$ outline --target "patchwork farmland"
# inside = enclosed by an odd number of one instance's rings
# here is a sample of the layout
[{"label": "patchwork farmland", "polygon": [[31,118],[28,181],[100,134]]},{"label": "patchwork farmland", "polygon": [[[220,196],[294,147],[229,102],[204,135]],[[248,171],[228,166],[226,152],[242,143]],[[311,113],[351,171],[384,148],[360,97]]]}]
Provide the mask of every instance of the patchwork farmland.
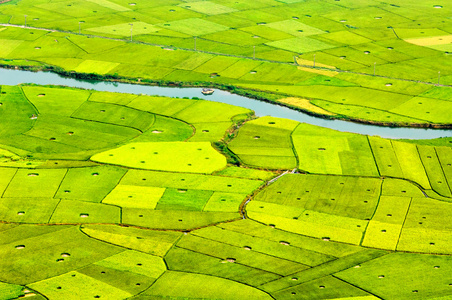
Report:
[{"label": "patchwork farmland", "polygon": [[[401,140],[349,133],[270,116],[257,117],[251,109],[200,99],[106,92],[62,86],[29,84],[7,85],[0,81],[0,300],[21,299],[289,299],[448,299],[452,297],[452,162],[451,137],[426,140]],[[396,0],[392,4],[369,0],[257,0],[165,1],[77,0],[71,1],[15,0],[0,2],[0,66],[9,68],[53,72],[78,78],[157,85],[213,87],[297,109],[322,118],[347,120],[389,126],[451,128],[451,37],[450,4],[445,1]]]},{"label": "patchwork farmland", "polygon": [[[447,3],[428,1],[414,3],[410,0],[399,0],[392,4],[370,0],[362,1],[349,0],[337,1],[324,0],[290,1],[263,0],[257,1],[181,1],[160,2],[86,1],[13,0],[0,6],[0,51],[1,65],[26,68],[59,70],[63,74],[84,73],[99,78],[182,85],[211,85],[231,89],[245,89],[264,98],[321,116],[396,126],[447,126],[451,123],[450,114],[442,113],[451,109],[450,100],[452,35]],[[288,103],[286,97],[297,98]],[[423,82],[447,85],[435,86]]]},{"label": "patchwork farmland", "polygon": [[[447,220],[452,208],[449,165],[451,154],[448,146],[431,146],[340,132],[273,117],[263,117],[245,122],[231,142],[226,136],[198,133],[193,123],[217,126],[205,111],[211,111],[226,130],[237,122],[242,122],[253,115],[249,110],[208,101],[99,92],[60,87],[21,86],[1,86],[1,110],[5,116],[13,115],[7,111],[21,111],[14,115],[17,121],[2,117],[3,125],[23,124],[1,132],[2,154],[0,168],[2,257],[8,257],[0,266],[5,299],[28,295],[53,299],[74,298],[205,298],[236,299],[238,293],[246,299],[317,299],[350,297],[381,298],[428,298],[438,295],[450,295],[448,280],[442,286],[435,280],[419,280],[426,272],[432,278],[443,277],[445,281],[450,272],[450,229]],[[232,166],[209,142],[224,140],[241,166]],[[405,272],[397,271],[399,263],[413,267],[410,274],[418,279],[402,290],[391,288],[405,279]],[[287,169],[299,170],[294,174],[284,174]],[[273,184],[268,180],[282,174]],[[62,103],[61,96],[73,100]],[[213,282],[206,290],[205,282]],[[280,148],[274,148],[275,139]]]}]

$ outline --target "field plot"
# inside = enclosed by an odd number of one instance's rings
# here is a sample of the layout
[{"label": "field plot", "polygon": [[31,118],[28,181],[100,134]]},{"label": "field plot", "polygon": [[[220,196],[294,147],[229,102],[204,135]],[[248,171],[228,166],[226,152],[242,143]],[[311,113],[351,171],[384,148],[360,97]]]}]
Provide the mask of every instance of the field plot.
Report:
[{"label": "field plot", "polygon": [[[20,197],[33,198],[35,197],[52,198],[55,194],[62,180],[66,174],[67,170],[65,169],[57,170],[59,169],[51,170],[34,170],[20,169],[14,176],[4,193],[3,196],[7,198],[12,197]],[[47,187],[44,189],[41,187]]]},{"label": "field plot", "polygon": [[257,120],[248,122],[241,128],[238,135],[228,146],[246,164],[273,169],[289,169],[296,167],[296,159],[293,150],[291,135],[292,131],[298,126],[297,122],[270,117],[264,117]]},{"label": "field plot", "polygon": [[211,173],[226,166],[226,158],[214,150],[209,143],[204,142],[192,143],[166,142],[158,143],[131,143],[113,150],[110,150],[94,155],[92,160],[104,163],[124,166],[141,169],[198,173]]},{"label": "field plot", "polygon": [[84,168],[75,168],[69,169],[64,179],[61,183],[57,192],[55,198],[79,200],[94,202],[100,202],[117,184],[122,177],[126,172],[126,170],[114,167],[98,166],[100,167]]},{"label": "field plot", "polygon": [[59,199],[43,198],[20,198],[17,197],[13,198],[1,198],[0,213],[1,220],[7,220],[11,222],[24,223],[34,223],[43,224],[48,223],[59,202]]},{"label": "field plot", "polygon": [[357,175],[378,176],[379,174],[369,144],[367,137],[346,133],[336,131],[307,124],[300,124],[292,134],[293,143],[298,157],[299,164],[299,168],[312,173],[346,175]]},{"label": "field plot", "polygon": [[393,253],[377,259],[361,264],[359,268],[351,268],[335,275],[341,279],[351,283],[355,286],[365,289],[381,298],[391,299],[395,298],[402,299],[425,299],[437,297],[445,297],[450,296],[449,284],[450,276],[446,275],[451,270],[450,257],[401,253]]},{"label": "field plot", "polygon": [[65,226],[43,226],[21,225],[21,226],[1,232],[3,244],[0,247],[1,257],[9,257],[9,260],[3,260],[0,265],[2,281],[13,282],[17,284],[25,284],[42,280],[63,274],[70,271],[84,266],[120,252],[125,251],[121,248],[110,245],[88,238],[75,227]]},{"label": "field plot", "polygon": [[131,26],[130,24],[133,24],[133,31],[136,35],[145,34],[150,34],[155,32],[159,30],[160,28],[144,22],[135,22],[131,23],[125,23],[107,26],[95,27],[87,29],[85,30],[89,31],[102,34],[114,35],[123,36],[130,36]]},{"label": "field plot", "polygon": [[175,31],[194,36],[198,36],[215,32],[224,31],[230,28],[226,26],[222,25],[202,19],[198,18],[189,18],[191,19],[186,19],[174,21],[168,23],[162,24],[156,24],[163,28],[167,27],[168,28]]},{"label": "field plot", "polygon": [[82,73],[91,73],[104,74],[108,73],[119,65],[119,63],[115,63],[102,61],[88,60],[84,60],[84,61],[74,68],[74,71]]},{"label": "field plot", "polygon": [[114,225],[85,225],[82,229],[84,233],[96,239],[108,242],[109,243],[158,256],[163,257],[176,241],[181,237],[182,233],[169,231],[154,231],[143,229],[139,229],[131,227],[125,227]]},{"label": "field plot", "polygon": [[336,46],[311,38],[305,37],[299,37],[277,41],[266,43],[266,45],[281,49],[286,50],[293,52],[303,54],[301,53],[312,52],[332,48]]},{"label": "field plot", "polygon": [[82,104],[71,116],[71,117],[79,119],[96,121],[102,123],[113,124],[136,129],[142,132],[147,130],[153,123],[155,119],[154,115],[152,114],[132,109],[127,107],[104,103],[93,102],[89,101]]},{"label": "field plot", "polygon": [[[238,283],[234,281],[206,275],[171,271],[166,271],[163,275],[151,288],[144,293],[144,295],[163,296],[178,297],[200,297],[208,299],[210,298],[231,299],[231,300],[236,299],[239,294],[244,298],[255,299],[272,299],[270,296],[263,292],[243,284]],[[171,286],[171,291],[167,291],[169,286]]]},{"label": "field plot", "polygon": [[7,86],[1,86],[0,100],[2,104],[0,108],[1,124],[0,135],[1,137],[10,136],[28,131],[36,121],[29,118],[34,114],[37,114],[37,110],[27,100],[24,96],[20,88],[21,87]]},{"label": "field plot", "polygon": [[417,198],[413,198],[411,206],[408,213],[402,233],[400,237],[400,242],[398,246],[398,250],[412,249],[418,252],[431,253],[450,253],[448,246],[450,243],[450,235],[446,232],[450,232],[450,225],[443,221],[452,208],[452,204],[439,201],[433,199]]},{"label": "field plot", "polygon": [[201,13],[209,15],[215,15],[220,14],[229,13],[237,11],[236,9],[221,5],[213,2],[207,1],[194,1],[196,2],[191,2],[184,4],[179,4],[179,6],[188,9]]}]

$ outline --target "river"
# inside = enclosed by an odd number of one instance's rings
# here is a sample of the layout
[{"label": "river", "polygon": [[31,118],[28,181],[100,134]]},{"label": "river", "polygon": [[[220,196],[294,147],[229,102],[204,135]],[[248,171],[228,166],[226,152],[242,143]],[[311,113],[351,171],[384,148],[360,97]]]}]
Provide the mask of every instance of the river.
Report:
[{"label": "river", "polygon": [[218,90],[212,95],[206,96],[201,95],[201,88],[196,88],[186,87],[182,88],[176,87],[166,87],[112,82],[79,80],[72,78],[67,78],[51,72],[36,72],[6,69],[0,69],[0,85],[16,85],[22,83],[31,83],[43,85],[59,85],[103,91],[165,96],[172,97],[197,97],[247,108],[254,110],[257,116],[265,116],[269,115],[275,117],[284,118],[342,131],[368,135],[377,135],[385,138],[402,139],[429,139],[452,136],[452,130],[442,129],[418,128],[410,128],[402,127],[396,128],[373,125],[361,124],[339,120],[332,120],[315,117],[286,107],[249,98],[229,93],[229,92]]}]

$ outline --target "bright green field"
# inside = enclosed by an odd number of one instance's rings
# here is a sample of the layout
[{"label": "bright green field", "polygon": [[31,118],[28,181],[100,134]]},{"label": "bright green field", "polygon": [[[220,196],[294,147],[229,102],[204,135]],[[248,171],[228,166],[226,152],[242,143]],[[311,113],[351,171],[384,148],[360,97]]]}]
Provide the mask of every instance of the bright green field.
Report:
[{"label": "bright green field", "polygon": [[[0,299],[140,299],[144,300],[221,299],[368,299],[452,299],[451,278],[452,151],[450,139],[399,141],[338,131],[269,116],[255,117],[250,109],[205,100],[100,92],[64,87],[22,84],[17,86],[0,85]],[[399,0],[389,3],[367,0],[220,0],[202,1],[190,0],[150,1],[90,0],[86,1],[14,0],[0,4],[0,23],[19,26],[0,26],[0,64],[23,69],[40,66],[102,78],[122,79],[145,84],[212,86],[220,94],[220,88],[253,95],[264,100],[300,103],[301,109],[347,120],[368,121],[386,125],[451,125],[452,78],[450,5],[445,0],[425,1]]]},{"label": "bright green field", "polygon": [[190,143],[170,142],[161,142],[159,143],[131,143],[116,149],[100,153],[93,156],[91,160],[104,163],[124,166],[141,169],[182,172],[197,173],[211,173],[226,166],[226,159],[214,150],[209,143],[195,142]]},{"label": "bright green field", "polygon": [[[46,64],[55,65],[69,71],[174,82],[226,83],[267,91],[305,97],[341,118],[372,121],[387,124],[451,123],[450,117],[441,112],[451,109],[447,87],[435,87],[421,82],[439,83],[449,84],[452,75],[448,43],[451,31],[444,3],[427,3],[423,5],[402,1],[393,5],[366,1],[343,4],[312,0],[296,1],[259,0],[252,4],[226,0],[204,1],[137,2],[123,3],[116,1],[89,1],[61,2],[20,0],[15,3],[0,6],[0,17],[3,23],[24,25],[26,15],[29,28],[3,27],[0,32],[1,48],[0,59],[10,65],[27,65]],[[301,93],[297,88],[299,84],[319,74],[329,78],[322,89],[311,83]],[[350,88],[334,91],[336,78],[346,79]],[[329,71],[287,65],[297,56],[299,64],[329,69]],[[335,69],[357,72],[338,74]]]}]

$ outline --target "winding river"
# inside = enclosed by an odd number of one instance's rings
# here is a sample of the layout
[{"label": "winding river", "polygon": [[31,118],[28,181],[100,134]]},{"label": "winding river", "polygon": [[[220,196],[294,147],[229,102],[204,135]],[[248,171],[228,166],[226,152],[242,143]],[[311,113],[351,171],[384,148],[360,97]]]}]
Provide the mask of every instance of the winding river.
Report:
[{"label": "winding river", "polygon": [[16,85],[22,83],[31,83],[43,85],[64,85],[66,86],[104,91],[166,96],[173,97],[198,97],[210,100],[248,108],[254,110],[257,116],[264,116],[268,115],[276,117],[289,119],[346,132],[370,135],[376,135],[387,138],[400,139],[430,139],[442,137],[452,137],[452,130],[423,128],[406,128],[402,127],[398,128],[385,127],[374,125],[361,124],[339,120],[331,120],[314,117],[292,109],[278,105],[260,101],[237,95],[225,91],[217,90],[213,95],[205,96],[201,95],[201,88],[189,88],[165,87],[123,83],[81,80],[63,77],[57,74],[48,72],[36,72],[5,69],[0,69],[0,85]]}]

